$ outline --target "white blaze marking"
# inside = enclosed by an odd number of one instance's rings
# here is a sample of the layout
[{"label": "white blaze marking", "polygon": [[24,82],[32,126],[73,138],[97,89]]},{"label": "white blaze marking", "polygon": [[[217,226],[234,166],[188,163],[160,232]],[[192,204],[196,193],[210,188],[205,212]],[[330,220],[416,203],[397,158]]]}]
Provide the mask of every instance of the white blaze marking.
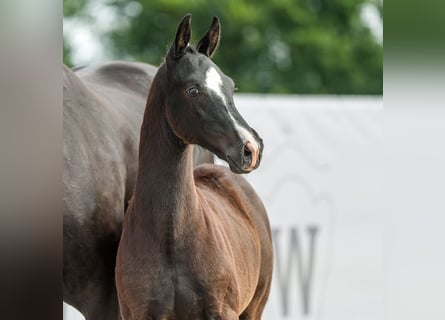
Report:
[{"label": "white blaze marking", "polygon": [[221,88],[223,83],[221,77],[218,72],[214,67],[210,67],[207,71],[206,74],[205,85],[216,94],[221,98],[224,103],[225,106],[226,104],[226,100]]},{"label": "white blaze marking", "polygon": [[222,79],[218,72],[214,67],[210,67],[206,73],[205,84],[207,88],[211,90],[222,100],[225,107],[233,123],[236,130],[241,138],[243,138],[247,141],[250,141],[254,147],[254,148],[258,149],[258,145],[256,139],[243,127],[239,124],[233,116],[228,108],[226,98],[222,91],[222,86],[223,84]]}]

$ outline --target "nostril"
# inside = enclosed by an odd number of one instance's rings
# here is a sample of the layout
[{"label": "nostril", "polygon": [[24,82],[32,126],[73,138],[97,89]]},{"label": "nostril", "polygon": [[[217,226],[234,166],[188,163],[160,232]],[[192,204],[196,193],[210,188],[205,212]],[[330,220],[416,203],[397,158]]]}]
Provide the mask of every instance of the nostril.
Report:
[{"label": "nostril", "polygon": [[258,147],[253,144],[252,142],[248,141],[245,145],[243,150],[244,162],[247,167],[248,170],[252,170],[257,164],[258,158]]},{"label": "nostril", "polygon": [[248,146],[247,147],[247,143],[244,147],[244,157],[249,159],[249,161],[252,156],[252,153]]}]

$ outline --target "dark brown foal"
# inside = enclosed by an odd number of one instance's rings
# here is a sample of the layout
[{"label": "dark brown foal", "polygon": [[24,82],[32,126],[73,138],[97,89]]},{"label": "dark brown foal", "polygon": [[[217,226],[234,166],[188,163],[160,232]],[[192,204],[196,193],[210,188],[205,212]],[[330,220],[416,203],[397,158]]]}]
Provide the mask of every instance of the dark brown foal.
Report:
[{"label": "dark brown foal", "polygon": [[[234,84],[209,58],[217,47],[220,35],[219,19],[215,18],[209,30],[199,42],[196,49],[188,45],[191,36],[190,15],[186,15],[180,23],[175,40],[154,79],[149,94],[141,130],[138,172],[134,197],[126,213],[116,263],[116,282],[122,318],[127,319],[260,319],[269,293],[273,263],[271,233],[266,211],[260,199],[245,179],[236,173],[247,173],[259,167],[263,146],[262,140],[236,110],[233,100]],[[192,162],[193,152],[191,144],[198,144],[210,150],[229,163],[230,169],[214,165],[202,165],[193,170]]]}]

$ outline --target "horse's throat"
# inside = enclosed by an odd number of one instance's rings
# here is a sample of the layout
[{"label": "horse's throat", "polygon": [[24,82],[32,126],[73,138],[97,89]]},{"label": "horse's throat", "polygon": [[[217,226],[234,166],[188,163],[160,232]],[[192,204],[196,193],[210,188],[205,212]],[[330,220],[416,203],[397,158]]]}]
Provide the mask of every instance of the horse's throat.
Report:
[{"label": "horse's throat", "polygon": [[193,175],[193,153],[192,146],[186,146],[183,151],[175,150],[175,146],[168,142],[157,145],[157,148],[151,148],[147,144],[147,153],[140,158],[140,164],[135,193],[135,205],[136,213],[144,222],[144,228],[148,228],[147,232],[151,232],[154,235],[165,239],[166,244],[170,244],[176,233],[180,233],[180,229],[183,227],[182,222],[187,221],[186,215],[191,215],[196,211],[197,203],[197,197]]},{"label": "horse's throat", "polygon": [[165,112],[165,94],[161,91],[151,92],[158,86],[156,80],[149,95],[142,125],[139,152],[139,165],[134,200],[133,219],[140,221],[139,226],[150,241],[155,241],[149,245],[153,248],[159,248],[159,255],[165,255],[169,263],[174,264],[174,252],[176,235],[181,233],[183,222],[187,220],[186,215],[196,212],[197,198],[193,174],[193,149],[191,145],[184,145],[174,134],[168,123]]}]

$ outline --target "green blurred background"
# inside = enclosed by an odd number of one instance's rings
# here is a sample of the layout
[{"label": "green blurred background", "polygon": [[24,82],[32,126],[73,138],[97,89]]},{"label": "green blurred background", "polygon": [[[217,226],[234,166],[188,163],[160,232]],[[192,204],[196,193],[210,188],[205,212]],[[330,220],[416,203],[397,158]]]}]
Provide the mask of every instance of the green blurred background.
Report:
[{"label": "green blurred background", "polygon": [[[197,0],[64,0],[64,63],[70,66],[104,60],[115,59],[147,62],[158,66],[174,36],[178,22],[187,13],[192,13],[193,39],[195,43],[207,29],[213,16],[219,16],[222,27],[222,40],[214,59],[224,72],[233,78],[241,92],[300,94],[364,94],[381,95],[383,90],[383,42],[381,34],[383,4],[381,0],[264,0],[260,1],[230,0],[209,1]],[[90,56],[86,55],[81,53],[89,52]]]}]

